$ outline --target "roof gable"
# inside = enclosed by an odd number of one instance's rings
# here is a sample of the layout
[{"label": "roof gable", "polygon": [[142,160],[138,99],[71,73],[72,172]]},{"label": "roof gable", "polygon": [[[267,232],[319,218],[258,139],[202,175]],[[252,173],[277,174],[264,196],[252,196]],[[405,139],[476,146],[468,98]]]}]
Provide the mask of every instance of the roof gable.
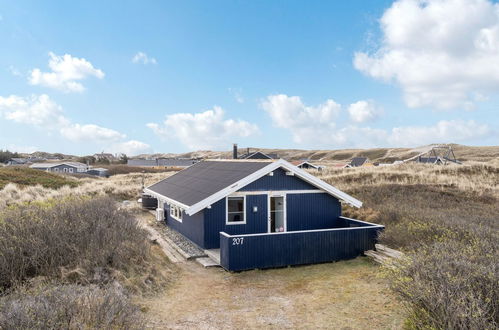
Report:
[{"label": "roof gable", "polygon": [[223,189],[237,182],[243,178],[268,165],[270,162],[246,161],[204,161],[195,164],[177,173],[170,177],[148,187],[147,190],[161,195],[188,207],[197,203]]},{"label": "roof gable", "polygon": [[239,190],[240,191],[261,191],[284,190],[317,190],[318,188],[311,184],[305,181],[300,178],[293,175],[288,175],[289,171],[282,168],[278,168],[271,172],[273,176],[265,175],[255,180]]},{"label": "roof gable", "polygon": [[273,157],[262,152],[258,151],[251,153],[240,156],[240,159],[273,159]]},{"label": "roof gable", "polygon": [[198,163],[172,176],[146,188],[145,192],[165,199],[184,208],[186,213],[190,215],[194,214],[234,192],[239,190],[260,178],[279,168],[282,168],[289,171],[299,178],[347,203],[356,207],[361,207],[363,203],[303,170],[296,167],[284,160],[280,160],[271,162],[241,161],[206,161]]},{"label": "roof gable", "polygon": [[350,163],[351,166],[356,167],[361,166],[368,161],[368,158],[366,157],[353,157]]}]

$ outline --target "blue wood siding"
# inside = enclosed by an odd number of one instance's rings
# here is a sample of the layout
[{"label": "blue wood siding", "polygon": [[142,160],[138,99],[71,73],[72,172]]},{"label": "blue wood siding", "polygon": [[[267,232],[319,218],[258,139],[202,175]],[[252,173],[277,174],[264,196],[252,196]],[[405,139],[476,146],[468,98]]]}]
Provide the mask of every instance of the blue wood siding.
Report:
[{"label": "blue wood siding", "polygon": [[262,269],[295,265],[318,263],[354,258],[360,255],[366,250],[373,249],[379,233],[384,227],[375,225],[370,225],[348,229],[336,229],[317,231],[295,232],[242,236],[227,236],[220,233],[220,249],[221,265],[226,269],[232,271],[238,271],[258,268]]},{"label": "blue wood siding", "polygon": [[[212,205],[211,209],[204,209],[204,215],[205,219],[204,224],[205,242],[203,247],[209,249],[214,248],[219,248],[220,244],[220,232],[225,232],[231,234],[240,234],[263,233],[267,232],[267,195],[248,195],[246,198],[246,224],[226,225],[226,202],[225,198]],[[257,206],[257,212],[253,212],[253,207]]]},{"label": "blue wood siding", "polygon": [[183,235],[192,241],[200,247],[204,247],[204,223],[203,219],[204,215],[204,211],[201,211],[191,216],[184,213],[182,217],[182,222],[177,221],[170,216],[170,212],[169,207],[165,204],[165,221],[167,225]]},{"label": "blue wood siding", "polygon": [[286,190],[316,190],[316,187],[301,179],[297,177],[293,176],[288,176],[283,169],[280,168],[273,171],[273,176],[266,175],[242,188],[238,191],[263,191]]},{"label": "blue wood siding", "polygon": [[319,193],[293,194],[291,193],[286,195],[287,231],[309,230],[316,229],[336,228],[342,226],[338,219],[341,215],[341,204],[338,199],[326,193]]}]

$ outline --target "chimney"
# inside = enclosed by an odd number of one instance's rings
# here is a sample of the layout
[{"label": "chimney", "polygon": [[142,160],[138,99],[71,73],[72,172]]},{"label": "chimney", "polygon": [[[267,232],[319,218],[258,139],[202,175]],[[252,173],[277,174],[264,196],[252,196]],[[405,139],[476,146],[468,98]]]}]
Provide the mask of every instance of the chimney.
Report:
[{"label": "chimney", "polygon": [[237,145],[235,142],[233,145],[233,159],[238,159],[238,150]]},{"label": "chimney", "polygon": [[247,151],[247,155],[251,154],[250,153],[250,149],[248,146]]}]

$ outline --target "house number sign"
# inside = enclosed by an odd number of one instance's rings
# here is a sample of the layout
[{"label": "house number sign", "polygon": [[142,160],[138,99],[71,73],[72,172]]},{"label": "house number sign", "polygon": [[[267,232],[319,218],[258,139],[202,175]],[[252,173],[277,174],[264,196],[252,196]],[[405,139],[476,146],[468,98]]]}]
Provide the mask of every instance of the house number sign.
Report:
[{"label": "house number sign", "polygon": [[237,238],[233,238],[232,245],[243,245],[244,239],[244,237],[239,237]]}]

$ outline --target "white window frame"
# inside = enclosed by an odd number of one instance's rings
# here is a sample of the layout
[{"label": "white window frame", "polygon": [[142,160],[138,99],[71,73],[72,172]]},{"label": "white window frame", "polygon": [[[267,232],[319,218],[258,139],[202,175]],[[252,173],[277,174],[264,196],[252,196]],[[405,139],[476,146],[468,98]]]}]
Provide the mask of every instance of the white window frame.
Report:
[{"label": "white window frame", "polygon": [[170,204],[170,216],[174,219],[182,223],[182,209],[179,207],[172,204]]},{"label": "white window frame", "polygon": [[73,168],[69,168],[69,173],[73,173]]},{"label": "white window frame", "polygon": [[[226,225],[244,225],[247,223],[246,204],[246,197],[245,195],[243,196],[228,196],[225,198],[226,204]],[[228,218],[229,213],[228,208],[228,204],[229,198],[240,198],[242,197],[243,199],[243,221],[235,222],[230,222],[228,221],[229,217]]]},{"label": "white window frame", "polygon": [[282,197],[283,199],[283,203],[284,203],[283,207],[284,227],[284,232],[287,232],[287,193],[281,191],[279,192],[268,192],[267,195],[267,215],[268,219],[267,232],[270,233],[277,233],[271,231],[271,203],[270,201],[271,197]]}]

